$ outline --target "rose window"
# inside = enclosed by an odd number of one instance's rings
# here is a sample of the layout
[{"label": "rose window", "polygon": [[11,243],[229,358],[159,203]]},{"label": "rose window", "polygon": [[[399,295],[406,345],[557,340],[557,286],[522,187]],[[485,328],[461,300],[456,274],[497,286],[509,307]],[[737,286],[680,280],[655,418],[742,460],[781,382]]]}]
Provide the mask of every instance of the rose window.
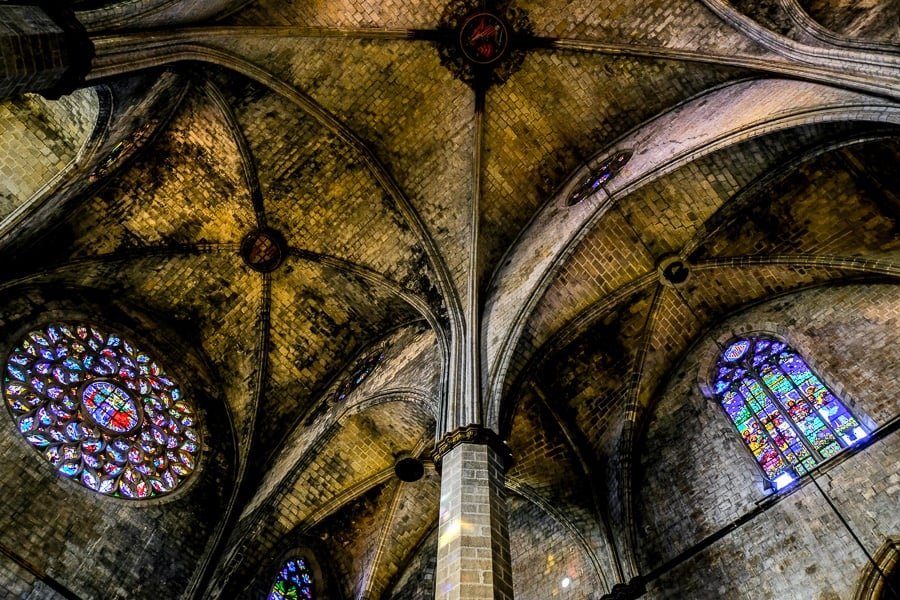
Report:
[{"label": "rose window", "polygon": [[127,339],[94,326],[56,323],[27,333],[9,355],[3,381],[4,398],[20,432],[60,474],[104,495],[134,499],[159,497],[174,491],[196,468],[200,451],[200,437],[195,409],[178,386],[152,357],[138,349]]}]

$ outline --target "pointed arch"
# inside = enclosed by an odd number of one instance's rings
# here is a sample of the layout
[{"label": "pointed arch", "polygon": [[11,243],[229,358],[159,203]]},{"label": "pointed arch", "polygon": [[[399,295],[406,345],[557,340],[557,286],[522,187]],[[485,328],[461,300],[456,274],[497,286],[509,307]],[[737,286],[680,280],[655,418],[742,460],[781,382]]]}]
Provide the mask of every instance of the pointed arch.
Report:
[{"label": "pointed arch", "polygon": [[775,336],[765,333],[754,333],[734,337],[720,349],[704,392],[720,404],[771,486],[776,490],[786,487],[820,464],[866,438],[871,430],[869,417],[855,414],[822,380],[792,346]]}]

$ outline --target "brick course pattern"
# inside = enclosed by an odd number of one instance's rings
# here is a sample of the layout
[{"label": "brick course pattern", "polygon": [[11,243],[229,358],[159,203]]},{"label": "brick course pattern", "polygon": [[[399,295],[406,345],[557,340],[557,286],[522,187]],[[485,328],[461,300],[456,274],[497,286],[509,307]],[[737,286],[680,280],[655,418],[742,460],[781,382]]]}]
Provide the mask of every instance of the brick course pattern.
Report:
[{"label": "brick course pattern", "polygon": [[826,0],[799,0],[799,3],[810,16],[826,28],[841,34],[865,40],[886,42],[895,44],[900,43],[900,9],[895,2],[888,0],[869,0],[862,2],[855,2],[844,0],[837,2]]},{"label": "brick course pattern", "polygon": [[[390,165],[389,172],[419,214],[441,252],[458,289],[464,289],[467,248],[470,236],[467,204],[471,196],[474,149],[474,98],[472,92],[440,65],[437,50],[428,42],[409,43],[392,40],[359,40],[274,37],[263,41],[251,39],[220,40],[224,47],[272,68],[275,75],[296,87],[354,132],[382,164]],[[292,188],[285,190],[283,211],[294,210],[295,204],[310,205],[318,213],[323,205],[331,207],[337,217],[348,218],[342,228],[350,235],[359,228],[373,227],[365,217],[376,210],[396,221],[387,238],[377,226],[368,233],[374,243],[349,245],[356,251],[379,249],[360,262],[380,261],[397,256],[387,251],[411,238],[401,215],[389,204],[384,190],[377,187],[357,152],[317,126],[297,108],[280,109],[291,121],[283,129],[288,161],[282,148],[273,147],[273,128],[262,118],[255,122],[265,146],[254,151],[286,168],[285,177],[302,176],[286,181]],[[319,238],[314,235],[317,221],[300,230],[306,243]],[[332,68],[337,59],[348,68]],[[332,149],[332,157],[321,152]],[[308,158],[316,150],[316,159]]]},{"label": "brick course pattern", "polygon": [[500,457],[487,445],[462,443],[443,456],[435,598],[439,600],[512,600],[513,594],[505,493],[502,482],[502,466]]},{"label": "brick course pattern", "polygon": [[[713,339],[725,340],[729,332],[770,327],[788,339],[848,404],[881,425],[900,415],[900,406],[894,394],[886,393],[884,382],[896,379],[900,357],[890,338],[900,316],[900,297],[896,285],[848,286],[822,288],[785,297],[746,311],[713,329],[676,370],[655,407],[642,453],[643,470],[640,503],[642,567],[648,571],[748,512],[771,493],[763,489],[761,472],[720,407],[701,393],[698,383],[714,354]],[[753,597],[848,598],[866,559],[812,485],[807,485],[663,577],[651,588],[651,598],[698,597],[732,597],[753,589]],[[871,553],[900,526],[896,509],[900,495],[900,476],[897,472],[898,437],[895,433],[817,476],[821,483]]]},{"label": "brick course pattern", "polygon": [[43,187],[69,166],[87,140],[98,117],[98,98],[92,89],[83,89],[55,101],[46,100],[39,96],[29,95],[0,102],[0,221],[14,210],[31,199]]},{"label": "brick course pattern", "polygon": [[2,5],[0,9],[0,98],[9,98],[26,92],[47,90],[57,84],[71,64],[72,56],[68,47],[63,30],[39,6]]}]

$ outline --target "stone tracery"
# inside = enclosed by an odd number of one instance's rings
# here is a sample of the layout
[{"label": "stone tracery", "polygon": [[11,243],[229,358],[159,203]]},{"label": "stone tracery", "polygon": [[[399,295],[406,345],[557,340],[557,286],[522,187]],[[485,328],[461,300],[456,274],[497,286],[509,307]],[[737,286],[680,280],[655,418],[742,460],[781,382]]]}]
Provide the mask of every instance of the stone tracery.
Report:
[{"label": "stone tracery", "polygon": [[4,374],[3,394],[19,431],[59,473],[100,494],[129,499],[145,499],[163,496],[176,490],[197,469],[200,456],[200,437],[195,409],[179,387],[153,358],[136,347],[126,338],[94,325],[78,323],[53,323],[27,333],[9,355]]}]

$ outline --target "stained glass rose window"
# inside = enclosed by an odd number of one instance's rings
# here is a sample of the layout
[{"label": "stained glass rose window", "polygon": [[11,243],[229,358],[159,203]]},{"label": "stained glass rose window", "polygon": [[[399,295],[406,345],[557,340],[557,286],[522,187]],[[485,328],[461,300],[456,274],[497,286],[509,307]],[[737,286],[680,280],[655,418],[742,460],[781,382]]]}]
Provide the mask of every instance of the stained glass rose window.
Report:
[{"label": "stained glass rose window", "polygon": [[28,332],[8,356],[3,381],[3,396],[19,431],[60,474],[102,494],[116,497],[138,499],[158,497],[174,491],[196,468],[200,451],[200,436],[195,408],[157,361],[121,336],[93,325],[56,323]]}]

